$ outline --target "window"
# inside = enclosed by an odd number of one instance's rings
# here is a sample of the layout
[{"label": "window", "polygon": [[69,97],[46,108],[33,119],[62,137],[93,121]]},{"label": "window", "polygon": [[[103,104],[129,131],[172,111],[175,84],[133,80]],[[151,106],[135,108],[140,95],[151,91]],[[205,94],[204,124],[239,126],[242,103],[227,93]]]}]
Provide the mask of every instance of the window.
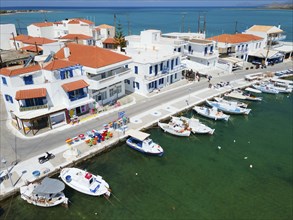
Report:
[{"label": "window", "polygon": [[178,52],[181,52],[181,48],[178,48]]},{"label": "window", "polygon": [[134,71],[136,75],[137,73],[138,75],[138,67],[136,65],[134,69],[136,70]]},{"label": "window", "polygon": [[136,86],[139,91],[140,87],[140,86],[138,82],[136,82]]},{"label": "window", "polygon": [[210,47],[210,51],[212,54],[213,50],[213,46]]},{"label": "window", "polygon": [[174,76],[174,79],[177,79],[177,72]]},{"label": "window", "polygon": [[128,65],[125,65],[125,68],[128,68]]},{"label": "window", "polygon": [[11,96],[10,95],[6,95],[5,93],[5,100],[8,102],[13,103],[13,100]]},{"label": "window", "polygon": [[128,84],[130,84],[130,80],[126,79],[124,82]]},{"label": "window", "polygon": [[178,58],[176,58],[175,64],[177,67],[178,63]]},{"label": "window", "polygon": [[152,66],[150,66],[149,69],[149,74],[152,74]]},{"label": "window", "polygon": [[162,79],[159,79],[159,85],[164,84],[164,78],[160,78]]},{"label": "window", "polygon": [[208,50],[207,46],[206,48],[205,46],[204,54],[206,55]]},{"label": "window", "polygon": [[160,65],[160,69],[162,72],[163,68],[163,61]]},{"label": "window", "polygon": [[7,81],[5,77],[2,77],[2,83],[5,85],[7,85]]},{"label": "window", "polygon": [[158,71],[158,65],[155,65],[155,75],[157,75]]},{"label": "window", "polygon": [[23,78],[25,85],[35,84],[33,83],[33,79],[32,75],[27,76],[23,77]]}]

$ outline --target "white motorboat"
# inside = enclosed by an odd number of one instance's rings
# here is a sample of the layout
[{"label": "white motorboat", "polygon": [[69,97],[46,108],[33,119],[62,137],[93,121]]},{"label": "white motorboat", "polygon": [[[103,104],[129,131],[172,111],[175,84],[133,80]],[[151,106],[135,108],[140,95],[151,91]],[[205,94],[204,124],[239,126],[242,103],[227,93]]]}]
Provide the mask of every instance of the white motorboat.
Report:
[{"label": "white motorboat", "polygon": [[149,138],[150,134],[143,132],[135,130],[130,130],[126,133],[130,136],[126,141],[127,145],[133,149],[134,149],[145,154],[148,154],[162,156],[164,152],[163,148],[159,145],[157,143],[153,142],[153,140]]},{"label": "white motorboat", "polygon": [[235,90],[231,92],[224,95],[225,97],[238,99],[242,100],[255,101],[261,101],[262,99],[262,97],[258,97],[253,95],[249,93],[244,93],[241,91],[240,91]]},{"label": "white motorboat", "polygon": [[188,124],[188,126],[195,135],[195,133],[200,134],[213,134],[215,130],[216,129],[213,129],[200,122],[198,119],[194,118],[188,118],[183,116],[179,117],[176,117],[172,116],[172,121],[181,121]]},{"label": "white motorboat", "polygon": [[65,183],[72,188],[82,193],[94,196],[99,196],[104,195],[108,197],[109,197],[111,193],[110,190],[109,185],[101,176],[92,174],[92,173],[76,168],[63,168],[60,173],[60,176],[64,183]]},{"label": "white motorboat", "polygon": [[167,132],[173,135],[180,136],[190,136],[191,131],[188,128],[176,123],[171,122],[169,123],[164,123],[158,122],[158,126],[166,132]]},{"label": "white motorboat", "polygon": [[219,102],[206,100],[206,102],[209,106],[214,107],[226,113],[235,114],[249,114],[251,110],[252,109],[242,108],[234,105],[230,105],[225,103],[221,103]]},{"label": "white motorboat", "polygon": [[263,92],[261,91],[260,90],[249,87],[248,87],[244,89],[246,90],[245,91],[256,93],[258,93],[258,94]]},{"label": "white motorboat", "polygon": [[262,92],[272,94],[278,94],[279,92],[278,90],[271,86],[267,85],[259,85],[253,84],[252,86],[256,89]]},{"label": "white motorboat", "polygon": [[230,100],[232,101],[228,100],[230,101],[223,99],[225,98],[218,97],[214,97],[214,100],[220,103],[222,103],[232,106],[241,107],[245,108],[249,105],[248,104],[241,102],[234,101]]},{"label": "white motorboat", "polygon": [[217,108],[212,108],[196,106],[192,109],[196,112],[201,115],[211,119],[218,120],[224,120],[228,121],[230,116],[225,114],[221,111],[220,110],[219,112]]},{"label": "white motorboat", "polygon": [[65,186],[63,182],[59,180],[50,178],[49,177],[45,177],[41,182],[30,183],[29,185],[20,187],[20,190],[21,198],[31,204],[42,207],[50,207],[55,206],[60,204],[64,204],[66,207],[68,204],[68,199],[64,194],[62,191],[64,190]]}]

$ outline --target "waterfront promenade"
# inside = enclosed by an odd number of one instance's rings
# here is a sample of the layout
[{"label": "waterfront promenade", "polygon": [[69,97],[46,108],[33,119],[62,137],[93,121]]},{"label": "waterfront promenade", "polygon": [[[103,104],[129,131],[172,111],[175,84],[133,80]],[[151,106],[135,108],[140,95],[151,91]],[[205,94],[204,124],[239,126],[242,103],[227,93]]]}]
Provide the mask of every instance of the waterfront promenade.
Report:
[{"label": "waterfront promenade", "polygon": [[[0,200],[14,192],[17,192],[20,186],[28,182],[34,181],[37,179],[32,175],[32,171],[39,170],[42,174],[39,178],[59,172],[59,168],[76,163],[103,151],[115,145],[120,141],[124,141],[127,134],[123,134],[123,132],[115,131],[112,138],[100,144],[90,147],[84,143],[71,145],[80,151],[80,155],[76,158],[72,157],[67,159],[63,157],[64,152],[70,149],[65,143],[65,139],[93,129],[102,129],[104,124],[117,118],[118,111],[125,111],[128,117],[130,117],[130,122],[127,126],[134,129],[144,129],[156,124],[160,120],[167,118],[175,114],[190,108],[195,105],[202,102],[206,99],[225,93],[233,88],[244,87],[250,84],[243,79],[244,75],[256,72],[265,71],[274,71],[292,68],[292,62],[281,64],[263,70],[243,71],[227,75],[218,75],[213,76],[212,83],[223,82],[229,81],[231,86],[225,87],[218,89],[209,89],[207,79],[203,79],[199,82],[191,82],[183,81],[177,84],[176,87],[172,87],[162,90],[158,93],[154,93],[147,97],[135,96],[132,102],[125,106],[119,109],[114,109],[110,112],[105,112],[90,120],[73,127],[70,125],[60,128],[60,130],[53,130],[35,137],[14,137],[12,138],[22,140],[24,146],[20,146],[21,142],[16,144],[22,148],[27,144],[26,150],[27,154],[20,157],[21,161],[10,170],[12,175],[12,182],[8,179],[3,181],[0,186],[1,194]],[[46,151],[50,151],[56,155],[54,159],[47,162],[42,165],[38,163],[38,157]],[[1,156],[5,156],[7,161],[13,161],[15,155],[11,154],[5,154],[5,145],[2,138],[4,135],[2,126],[1,132]],[[7,132],[5,135],[8,139],[9,135]],[[38,142],[40,145],[33,145]],[[48,171],[45,175],[42,173]],[[45,148],[41,145],[48,146]]]}]

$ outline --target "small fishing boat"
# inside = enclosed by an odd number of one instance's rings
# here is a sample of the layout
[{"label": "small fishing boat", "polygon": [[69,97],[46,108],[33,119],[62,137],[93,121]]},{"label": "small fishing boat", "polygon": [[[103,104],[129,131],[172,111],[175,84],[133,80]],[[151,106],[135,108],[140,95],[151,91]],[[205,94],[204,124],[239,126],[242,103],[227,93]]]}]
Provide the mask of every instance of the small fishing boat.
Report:
[{"label": "small fishing boat", "polygon": [[188,128],[181,125],[173,122],[172,121],[168,123],[164,123],[158,122],[158,126],[166,132],[167,132],[173,135],[180,136],[190,136],[191,131]]},{"label": "small fishing boat", "polygon": [[222,103],[232,106],[241,107],[245,108],[249,105],[248,104],[241,102],[234,101],[230,100],[229,101],[224,99],[225,98],[218,97],[214,97],[214,100],[220,103]]},{"label": "small fishing boat", "polygon": [[224,94],[225,97],[238,99],[242,100],[255,101],[261,101],[262,99],[262,97],[259,97],[255,96],[248,92],[247,93],[243,93],[242,91],[235,90],[229,93]]},{"label": "small fishing boat", "polygon": [[263,92],[261,91],[260,90],[249,87],[248,87],[244,89],[246,90],[245,91],[256,93],[257,93],[259,94]]},{"label": "small fishing boat", "polygon": [[213,134],[215,130],[216,129],[213,129],[200,122],[198,119],[194,118],[188,118],[183,116],[179,117],[176,117],[172,116],[172,121],[182,121],[183,123],[187,123],[189,128],[191,129],[192,133],[203,134]]},{"label": "small fishing boat", "polygon": [[30,183],[29,185],[20,187],[20,192],[21,198],[31,204],[42,207],[49,207],[56,206],[60,204],[64,204],[66,207],[68,204],[68,199],[64,194],[62,191],[64,190],[65,186],[63,182],[59,180],[50,178],[49,177],[45,177],[41,182]]},{"label": "small fishing boat", "polygon": [[63,168],[60,173],[60,176],[64,183],[71,187],[72,188],[82,193],[93,196],[99,196],[103,195],[109,197],[111,193],[110,190],[109,185],[101,176],[92,174],[92,173],[76,168]]},{"label": "small fishing boat", "polygon": [[242,108],[237,106],[219,102],[206,100],[206,102],[209,106],[214,107],[226,113],[233,114],[249,114],[251,110],[252,109]]},{"label": "small fishing boat", "polygon": [[230,116],[225,114],[221,111],[218,111],[218,109],[213,107],[213,108],[204,107],[196,106],[192,108],[194,109],[193,110],[199,114],[205,117],[216,120],[224,120],[228,121]]},{"label": "small fishing boat", "polygon": [[259,85],[253,84],[252,86],[256,89],[264,93],[274,94],[278,94],[280,92],[272,86],[266,85]]},{"label": "small fishing boat", "polygon": [[162,156],[164,152],[162,147],[149,138],[150,134],[143,132],[135,130],[131,130],[127,132],[130,137],[126,140],[127,145],[133,149],[143,153],[148,154]]}]

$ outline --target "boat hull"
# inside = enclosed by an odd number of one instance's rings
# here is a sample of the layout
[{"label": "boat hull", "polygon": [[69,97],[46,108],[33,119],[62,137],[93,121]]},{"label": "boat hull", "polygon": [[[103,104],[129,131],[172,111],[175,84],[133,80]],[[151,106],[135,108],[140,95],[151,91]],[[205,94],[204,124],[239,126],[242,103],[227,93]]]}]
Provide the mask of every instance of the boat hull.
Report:
[{"label": "boat hull", "polygon": [[84,177],[89,173],[85,171],[77,168],[63,168],[60,173],[60,176],[64,183],[68,185],[70,187],[82,193],[93,196],[99,196],[103,195],[110,196],[110,192],[109,185],[105,180],[103,180],[101,176],[90,174],[92,176],[93,180],[90,184],[88,179]]},{"label": "boat hull", "polygon": [[[128,138],[126,142],[127,145],[131,148],[135,150],[144,154],[151,155],[162,156],[164,153],[163,149],[162,151],[154,152],[148,151],[148,150],[138,146],[137,144],[133,143],[131,138]],[[153,147],[157,147],[157,148],[159,147],[155,146]]]},{"label": "boat hull", "polygon": [[181,131],[176,131],[169,126],[169,124],[163,123],[158,122],[158,126],[163,130],[164,130],[164,131],[176,136],[180,136],[185,137],[190,136],[190,134],[191,132],[187,130],[184,130],[182,127]]}]

